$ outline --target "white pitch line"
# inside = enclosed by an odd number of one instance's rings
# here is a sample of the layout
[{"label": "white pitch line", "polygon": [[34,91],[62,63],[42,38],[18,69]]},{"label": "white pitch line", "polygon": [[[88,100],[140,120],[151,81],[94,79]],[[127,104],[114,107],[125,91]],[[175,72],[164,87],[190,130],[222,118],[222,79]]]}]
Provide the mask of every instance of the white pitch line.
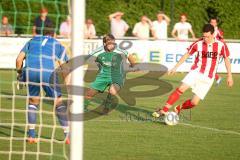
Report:
[{"label": "white pitch line", "polygon": [[[216,132],[224,133],[228,134],[232,134],[240,136],[240,132],[233,131],[229,130],[225,130],[221,129],[208,127],[204,126],[197,125],[186,123],[181,123],[180,121],[179,125],[188,126],[188,127],[197,128],[208,130],[210,130]],[[133,122],[143,122],[148,123],[152,121],[147,121],[135,120],[115,119],[106,119],[108,120],[102,119],[92,119],[94,120],[85,121],[88,122],[122,122],[120,123],[124,122],[128,122],[126,123]],[[7,120],[9,119],[5,119],[3,120]],[[9,120],[11,120],[10,118]],[[18,120],[20,120],[19,118]]]},{"label": "white pitch line", "polygon": [[195,125],[187,123],[178,123],[181,125],[188,126],[194,128],[198,128],[207,130],[211,130],[212,131],[224,133],[237,135],[240,136],[240,133],[235,131],[228,130],[224,130],[215,128],[208,127],[197,125]]},{"label": "white pitch line", "polygon": [[[180,123],[182,122],[178,123],[181,125],[188,126],[194,128],[198,128],[207,130],[211,130],[211,131],[224,133],[237,135],[240,136],[240,133],[235,131],[228,130],[224,130],[220,129],[207,127],[198,125],[195,125],[187,123]],[[126,121],[128,120],[92,120],[90,121],[97,122],[132,122],[130,121],[132,120]],[[137,122],[138,121],[131,121],[133,122]]]}]

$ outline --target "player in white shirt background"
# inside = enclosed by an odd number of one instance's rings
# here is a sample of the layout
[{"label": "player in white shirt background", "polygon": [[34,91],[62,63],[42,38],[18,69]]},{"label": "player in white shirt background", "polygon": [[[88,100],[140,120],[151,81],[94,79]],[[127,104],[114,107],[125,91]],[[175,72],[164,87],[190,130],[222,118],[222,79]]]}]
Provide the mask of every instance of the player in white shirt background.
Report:
[{"label": "player in white shirt background", "polygon": [[153,22],[152,30],[152,34],[155,39],[161,39],[166,40],[168,38],[167,31],[168,26],[170,22],[170,18],[166,15],[165,16],[164,12],[160,11],[161,12],[158,12],[157,16],[157,20]]},{"label": "player in white shirt background", "polygon": [[145,15],[144,14],[141,18],[141,21],[135,24],[135,25],[132,32],[134,36],[135,36],[140,39],[148,39],[150,35],[148,34],[150,34],[150,30],[152,26],[152,23],[150,19]]},{"label": "player in white shirt background", "polygon": [[87,19],[84,27],[84,37],[88,39],[95,38],[96,36],[96,32],[94,24],[92,19],[88,18],[90,19]]},{"label": "player in white shirt background", "polygon": [[110,13],[109,17],[111,28],[111,33],[115,38],[119,38],[124,37],[124,36],[129,28],[129,26],[122,18],[122,16],[125,14],[122,12],[116,12],[111,14]]},{"label": "player in white shirt background", "polygon": [[[179,22],[175,24],[173,29],[172,32],[172,36],[178,40],[183,41],[181,40],[185,41],[183,40],[188,40],[189,36],[188,35],[190,31],[191,34],[193,39],[195,39],[195,35],[192,29],[192,25],[188,22],[187,21],[187,15],[185,14],[181,14],[180,17],[180,22]],[[176,34],[177,32],[177,36]]]},{"label": "player in white shirt background", "polygon": [[71,29],[72,21],[70,16],[67,16],[67,17],[66,21],[62,22],[60,26],[60,31],[59,31],[61,36],[68,38],[70,38],[71,34]]}]

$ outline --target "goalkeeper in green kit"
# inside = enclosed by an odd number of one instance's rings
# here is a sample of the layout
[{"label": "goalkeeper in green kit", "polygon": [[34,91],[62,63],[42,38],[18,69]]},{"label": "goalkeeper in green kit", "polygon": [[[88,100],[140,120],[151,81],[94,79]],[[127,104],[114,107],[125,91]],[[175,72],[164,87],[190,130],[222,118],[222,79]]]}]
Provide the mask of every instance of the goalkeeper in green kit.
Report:
[{"label": "goalkeeper in green kit", "polygon": [[108,94],[107,98],[105,102],[105,107],[103,110],[103,114],[107,114],[109,111],[109,107],[107,106],[112,100],[112,96],[118,95],[117,94],[122,87],[123,87],[126,75],[126,72],[124,68],[125,61],[128,60],[130,64],[130,69],[131,67],[134,72],[134,66],[135,62],[133,56],[128,54],[128,52],[119,48],[115,42],[115,39],[113,35],[109,34],[103,38],[103,46],[98,48],[89,55],[91,58],[92,56],[96,57],[95,61],[99,67],[99,71],[94,82],[91,83],[90,89],[87,90],[85,94],[85,102],[86,102],[99,93],[103,93],[108,87]]}]

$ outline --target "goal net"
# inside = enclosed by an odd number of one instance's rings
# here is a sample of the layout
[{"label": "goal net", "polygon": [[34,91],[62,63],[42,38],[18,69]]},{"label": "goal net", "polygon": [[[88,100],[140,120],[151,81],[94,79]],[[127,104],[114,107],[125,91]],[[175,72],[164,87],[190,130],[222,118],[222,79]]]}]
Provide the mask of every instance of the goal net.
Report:
[{"label": "goal net", "polygon": [[[53,22],[56,34],[59,34],[59,30],[61,22],[65,21],[70,12],[70,0],[43,0],[39,1],[35,0],[1,0],[0,11],[0,18],[7,17],[9,24],[11,24],[13,32],[9,35],[11,37],[2,37],[9,41],[16,41],[16,44],[5,49],[12,49],[13,51],[12,55],[7,55],[1,54],[0,58],[6,58],[6,62],[7,66],[0,68],[0,159],[13,160],[43,160],[48,159],[55,160],[61,160],[76,159],[70,151],[70,147],[73,147],[79,145],[79,143],[70,146],[66,144],[66,138],[63,133],[63,129],[60,124],[56,115],[56,111],[54,105],[54,98],[46,97],[42,87],[43,83],[33,84],[40,86],[40,102],[36,111],[34,111],[37,115],[37,121],[35,125],[36,138],[38,139],[37,143],[31,144],[27,142],[29,126],[28,123],[28,112],[29,98],[28,87],[33,82],[18,82],[15,67],[9,64],[15,63],[15,59],[12,58],[19,54],[21,48],[32,36],[33,25],[35,20],[39,15],[40,10],[44,7],[48,9],[48,17]],[[59,85],[61,86],[62,92],[62,97],[63,101],[67,101],[70,99],[66,88],[62,79]],[[60,41],[69,51],[71,43],[70,45],[69,40],[64,42]],[[19,41],[15,40],[19,38],[23,38]],[[76,109],[75,113],[79,113]],[[81,157],[77,157],[77,159],[81,159]],[[15,51],[17,47],[18,52]],[[77,128],[73,126],[72,129]],[[76,123],[75,126],[80,124]],[[6,36],[4,33],[2,36]]]},{"label": "goal net", "polygon": [[[0,98],[0,141],[1,139],[0,148],[0,159],[18,160],[39,159],[39,160],[46,159],[68,159],[69,150],[69,146],[65,144],[62,128],[58,123],[56,116],[55,109],[53,106],[55,100],[52,98],[45,97],[44,93],[45,92],[41,91],[40,96],[40,101],[37,112],[37,121],[35,129],[36,131],[36,137],[39,141],[35,144],[30,144],[27,142],[28,132],[28,120],[27,113],[28,99],[27,92],[29,83],[20,83],[21,89],[18,90],[17,87],[19,85],[17,81],[14,81],[15,78],[16,80],[15,71],[9,70],[2,70],[1,73],[1,80],[0,89],[1,93]],[[65,96],[65,101],[68,98]]]}]

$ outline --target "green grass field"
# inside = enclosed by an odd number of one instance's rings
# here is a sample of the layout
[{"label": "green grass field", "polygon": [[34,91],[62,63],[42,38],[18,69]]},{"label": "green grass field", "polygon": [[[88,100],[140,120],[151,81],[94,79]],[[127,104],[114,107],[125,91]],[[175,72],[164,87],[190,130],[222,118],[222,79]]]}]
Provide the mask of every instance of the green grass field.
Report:
[{"label": "green grass field", "polygon": [[[226,75],[223,74],[224,80],[218,88],[214,85],[204,101],[197,107],[191,111],[191,121],[189,111],[184,111],[180,124],[173,126],[167,126],[160,122],[151,118],[151,114],[157,106],[163,105],[169,94],[168,89],[163,85],[167,82],[175,88],[180,82],[184,75],[180,73],[174,76],[164,76],[159,78],[152,76],[145,76],[139,79],[146,85],[131,87],[129,84],[130,92],[123,88],[122,94],[118,97],[119,103],[117,107],[107,116],[102,116],[95,112],[88,116],[84,124],[84,160],[157,160],[161,159],[174,160],[240,160],[240,101],[239,97],[240,85],[240,75],[234,75],[235,85],[231,89],[226,86]],[[1,95],[0,104],[0,160],[9,159],[9,155],[2,152],[9,153],[10,147],[14,151],[27,151],[30,153],[38,151],[45,153],[53,153],[53,156],[43,155],[38,156],[40,160],[59,160],[66,159],[64,155],[69,156],[69,146],[64,146],[62,132],[59,126],[53,135],[54,127],[42,127],[41,137],[44,141],[37,144],[26,144],[25,148],[23,147],[25,143],[22,138],[26,135],[26,128],[24,125],[26,121],[25,112],[5,112],[13,107],[20,110],[24,111],[26,102],[24,99],[4,97],[3,95],[12,95],[12,81],[15,77],[15,72],[7,70],[0,70],[0,89]],[[52,114],[42,114],[42,123],[51,126],[57,121]],[[148,93],[149,90],[156,89],[155,85],[159,85],[163,94],[158,96],[155,92],[144,97],[144,92]],[[141,76],[141,73],[128,73],[129,82],[134,86],[135,78]],[[134,96],[128,95],[135,91],[141,92],[136,99],[136,104],[132,105],[127,104],[125,101],[133,103]],[[50,101],[44,101],[43,110],[51,112],[52,109]],[[187,91],[181,98],[178,103],[192,96],[191,91]],[[23,159],[23,154],[18,155],[12,154],[12,160]],[[36,159],[36,155],[26,155],[25,159],[30,160]],[[93,103],[88,109],[96,108],[97,103]],[[52,136],[55,140],[54,143],[48,143]],[[7,123],[12,124],[14,118],[14,126],[8,125],[1,125]],[[10,145],[10,139],[8,139],[12,134],[12,145]],[[25,91],[20,91],[16,94],[25,94]],[[23,124],[21,126],[15,125],[17,123]],[[40,121],[38,116],[38,123]]]}]

